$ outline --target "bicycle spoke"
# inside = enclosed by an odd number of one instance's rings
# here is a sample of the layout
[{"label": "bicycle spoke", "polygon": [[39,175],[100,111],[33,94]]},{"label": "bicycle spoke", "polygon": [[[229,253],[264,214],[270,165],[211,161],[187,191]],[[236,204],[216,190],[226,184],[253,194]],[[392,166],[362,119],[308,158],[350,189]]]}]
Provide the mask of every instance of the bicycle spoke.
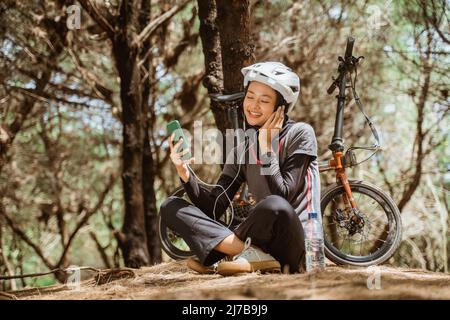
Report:
[{"label": "bicycle spoke", "polygon": [[[375,210],[372,211],[368,214],[365,215],[367,216],[371,215],[374,211]],[[377,204],[379,203],[374,203]],[[377,208],[376,206],[375,209]]]},{"label": "bicycle spoke", "polygon": [[379,241],[378,240],[384,243],[387,241],[385,240],[380,239],[382,238],[379,238],[375,239],[375,241]]},{"label": "bicycle spoke", "polygon": [[[382,229],[378,228],[373,230],[376,231],[381,231],[383,233],[387,232],[383,229],[385,228]],[[386,231],[389,232],[389,230]]]},{"label": "bicycle spoke", "polygon": [[[362,254],[362,246],[364,242],[365,241],[361,241],[360,246],[360,257]],[[363,234],[362,236],[363,240],[365,238]]]},{"label": "bicycle spoke", "polygon": [[[347,240],[344,240],[344,241],[343,245],[345,242],[346,241],[348,242],[348,245],[350,245],[349,241],[350,235],[351,234],[347,234],[346,239]],[[350,253],[350,249],[348,248],[347,247],[348,253]]]},{"label": "bicycle spoke", "polygon": [[368,216],[374,212],[374,211],[377,207],[376,205],[379,203],[375,201],[374,203],[366,204],[370,206],[370,208],[374,207],[372,206],[375,205],[375,207],[373,211],[371,211],[370,210],[370,214],[366,213],[369,212],[369,210],[365,208],[361,209],[361,206],[359,206],[359,209],[362,213],[363,211],[365,215]]},{"label": "bicycle spoke", "polygon": [[[372,232],[370,233],[383,232],[389,232],[391,229],[390,225],[388,223],[384,223],[380,224],[376,223],[378,224],[371,224],[370,227]],[[387,228],[389,229],[385,230],[387,226]]]},{"label": "bicycle spoke", "polygon": [[360,198],[362,194],[360,192],[358,198],[356,202],[358,203]]},{"label": "bicycle spoke", "polygon": [[382,216],[378,217],[376,219],[368,220],[372,225],[373,223],[378,221],[384,217]]},{"label": "bicycle spoke", "polygon": [[[364,239],[366,240],[364,241],[367,247],[367,243],[369,246],[371,242],[369,238],[369,235],[365,235]],[[371,254],[370,251],[371,250],[366,247],[367,252],[368,250],[369,255]]]}]

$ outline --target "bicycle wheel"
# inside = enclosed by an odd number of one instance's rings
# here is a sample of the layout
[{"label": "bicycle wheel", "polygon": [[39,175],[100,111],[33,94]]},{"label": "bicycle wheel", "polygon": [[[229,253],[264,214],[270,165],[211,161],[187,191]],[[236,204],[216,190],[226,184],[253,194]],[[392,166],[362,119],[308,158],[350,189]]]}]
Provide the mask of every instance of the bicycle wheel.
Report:
[{"label": "bicycle wheel", "polygon": [[[189,247],[180,235],[169,228],[166,225],[162,220],[160,214],[158,215],[159,231],[159,235],[162,247],[162,248],[167,255],[173,259],[177,260],[186,259],[194,256]],[[172,196],[181,197],[191,203],[183,187],[181,186],[171,193]],[[202,186],[199,187],[203,188]]]},{"label": "bicycle wheel", "polygon": [[349,182],[358,210],[353,210],[350,206],[343,186],[335,184],[324,191],[321,200],[322,222],[323,223],[325,252],[326,257],[337,264],[346,264],[358,266],[367,266],[380,264],[386,261],[394,254],[400,243],[402,230],[400,212],[391,197],[375,186],[363,181],[350,180]]},{"label": "bicycle wheel", "polygon": [[[173,259],[177,260],[186,259],[195,256],[186,243],[180,235],[169,228],[162,220],[160,215],[158,215],[159,233],[162,248],[167,255]],[[183,198],[189,202],[192,203],[190,200],[183,187],[181,186],[176,189],[171,195]],[[231,213],[229,208],[220,221],[228,225],[231,218]],[[208,192],[210,191],[208,188],[202,185],[199,185],[200,188]],[[236,214],[236,207],[235,212]]]}]

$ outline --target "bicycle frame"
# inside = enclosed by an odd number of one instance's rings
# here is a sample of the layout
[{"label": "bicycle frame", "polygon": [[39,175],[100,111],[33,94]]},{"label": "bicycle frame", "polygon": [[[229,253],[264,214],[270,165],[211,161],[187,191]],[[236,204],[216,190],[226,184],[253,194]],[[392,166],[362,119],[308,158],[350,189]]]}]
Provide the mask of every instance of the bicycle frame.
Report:
[{"label": "bicycle frame", "polygon": [[323,161],[319,163],[319,172],[329,171],[330,170],[335,170],[336,176],[336,181],[338,184],[342,184],[346,192],[347,198],[346,200],[348,201],[352,209],[357,209],[356,201],[354,200],[350,186],[346,174],[345,170],[345,166],[343,162],[344,157],[342,151],[333,151],[333,159]]},{"label": "bicycle frame", "polygon": [[352,209],[357,209],[356,201],[354,200],[350,186],[346,175],[344,161],[344,148],[342,135],[344,118],[345,94],[347,83],[347,75],[352,69],[352,55],[354,40],[354,38],[348,37],[345,55],[345,59],[339,58],[340,63],[338,69],[339,75],[327,90],[328,94],[332,94],[336,87],[340,88],[337,97],[337,109],[334,132],[331,144],[327,147],[332,151],[333,159],[326,161],[322,161],[319,165],[319,171],[321,172],[331,170],[335,170],[336,174],[336,182],[343,185],[347,196],[347,201],[350,205]]}]

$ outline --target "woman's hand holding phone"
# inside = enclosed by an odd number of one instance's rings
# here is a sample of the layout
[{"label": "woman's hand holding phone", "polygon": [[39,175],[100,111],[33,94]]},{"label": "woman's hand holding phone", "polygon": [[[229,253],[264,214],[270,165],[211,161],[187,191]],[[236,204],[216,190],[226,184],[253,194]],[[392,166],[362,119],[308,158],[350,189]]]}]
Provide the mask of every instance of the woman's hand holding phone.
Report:
[{"label": "woman's hand holding phone", "polygon": [[279,134],[280,129],[282,128],[284,118],[284,114],[285,106],[281,106],[277,108],[260,129],[260,132],[258,139],[259,144],[261,153],[273,152],[272,147],[272,140],[275,135]]},{"label": "woman's hand holding phone", "polygon": [[183,141],[181,137],[178,142],[174,146],[173,141],[175,137],[175,132],[169,137],[170,157],[171,161],[173,162],[180,177],[184,182],[187,182],[189,178],[189,171],[187,165],[192,163],[195,159],[193,157],[187,160],[184,160],[181,158],[191,150],[187,149],[180,152],[177,152]]}]

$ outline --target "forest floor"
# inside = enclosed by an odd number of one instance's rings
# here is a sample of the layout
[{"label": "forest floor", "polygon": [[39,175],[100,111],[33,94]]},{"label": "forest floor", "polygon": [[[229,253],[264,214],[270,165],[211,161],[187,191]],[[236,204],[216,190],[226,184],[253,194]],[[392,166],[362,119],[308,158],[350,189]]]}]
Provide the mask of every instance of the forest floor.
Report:
[{"label": "forest floor", "polygon": [[214,299],[403,299],[450,299],[450,275],[414,269],[398,268],[385,265],[377,267],[378,269],[328,265],[324,271],[308,274],[262,274],[256,273],[236,275],[231,277],[223,277],[219,275],[200,275],[188,269],[184,261],[166,263],[139,269],[123,269],[119,272],[90,274],[89,271],[82,271],[82,278],[89,277],[89,279],[82,280],[78,288],[70,288],[65,285],[57,285],[41,288],[36,288],[0,294],[0,298],[35,299],[44,299],[48,300],[59,299]]}]

